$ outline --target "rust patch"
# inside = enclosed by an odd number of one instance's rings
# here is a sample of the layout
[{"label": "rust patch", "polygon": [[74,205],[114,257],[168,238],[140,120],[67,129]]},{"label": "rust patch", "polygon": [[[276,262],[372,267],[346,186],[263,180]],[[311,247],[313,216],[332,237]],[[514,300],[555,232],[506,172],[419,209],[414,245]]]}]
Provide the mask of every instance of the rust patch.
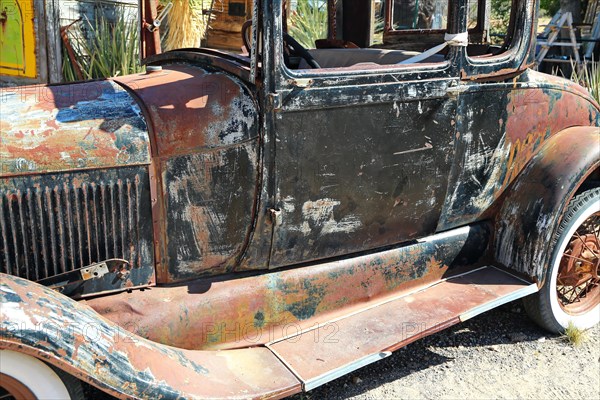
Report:
[{"label": "rust patch", "polygon": [[6,26],[8,18],[7,11],[6,7],[0,14],[0,23],[3,35],[6,31]]},{"label": "rust patch", "polygon": [[8,349],[21,352],[41,359],[119,398],[159,399],[164,398],[279,398],[301,391],[300,383],[267,348],[244,349],[221,352],[183,350],[158,344],[128,333],[119,327],[102,318],[89,308],[40,285],[1,273],[0,298],[2,302],[0,349]]},{"label": "rust patch", "polygon": [[146,125],[136,104],[129,94],[117,85],[108,81],[98,81],[71,85],[19,87],[2,90],[1,106],[2,136],[0,140],[0,177],[34,173],[58,172],[58,171],[132,165],[149,163],[150,153]]},{"label": "rust patch", "polygon": [[239,143],[250,138],[251,129],[255,122],[255,110],[254,105],[241,86],[230,77],[220,73],[210,73],[198,67],[173,65],[164,67],[162,72],[134,75],[116,78],[115,81],[127,87],[138,95],[145,105],[152,121],[158,155],[162,157],[188,154],[203,148],[211,148]]},{"label": "rust patch", "polygon": [[486,229],[474,228],[470,231],[460,231],[450,238],[437,239],[380,253],[344,260],[235,280],[206,279],[177,287],[155,288],[148,292],[125,293],[107,298],[88,300],[88,304],[102,315],[123,327],[154,341],[190,349],[225,349],[260,345],[284,336],[296,330],[305,329],[361,307],[368,302],[438,280],[466,261],[459,257],[460,252],[468,248],[472,254],[481,254],[487,240]]},{"label": "rust patch", "polygon": [[[507,173],[502,183],[502,188],[506,188],[518,175],[544,142],[554,134],[572,126],[585,126],[590,124],[589,102],[585,99],[567,92],[560,91],[553,89],[527,89],[512,91],[509,95],[509,102],[507,107],[506,140],[505,146],[510,148],[507,160]],[[496,197],[500,194],[496,192]]]}]

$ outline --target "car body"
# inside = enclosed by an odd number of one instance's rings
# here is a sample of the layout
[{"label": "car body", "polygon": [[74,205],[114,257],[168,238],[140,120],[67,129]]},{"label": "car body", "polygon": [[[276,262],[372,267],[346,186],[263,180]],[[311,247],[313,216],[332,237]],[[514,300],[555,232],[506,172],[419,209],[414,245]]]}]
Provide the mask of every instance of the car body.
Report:
[{"label": "car body", "polygon": [[[466,0],[448,3],[447,30],[411,30],[406,35],[392,27],[392,6],[388,6],[384,40],[392,49],[367,49],[369,35],[356,28],[353,39],[362,47],[305,50],[285,33],[286,7],[278,1],[256,1],[248,57],[207,49],[176,50],[148,58],[146,73],[78,84],[14,88],[3,95],[0,191],[2,268],[2,350],[12,356],[38,359],[117,397],[154,398],[281,397],[312,388],[383,357],[401,346],[509,301],[536,293],[547,285],[555,238],[570,202],[600,180],[600,107],[585,89],[571,82],[532,71],[537,4],[528,0],[515,0],[509,34],[505,47],[454,44],[423,62],[409,62],[418,53],[467,29]],[[598,236],[592,228],[587,262],[591,294],[597,292]],[[346,6],[343,27],[369,25],[358,6]],[[484,2],[471,37],[484,38]],[[319,60],[319,68],[302,67],[303,60]],[[596,312],[598,301],[589,294],[592,303],[585,315]]]}]

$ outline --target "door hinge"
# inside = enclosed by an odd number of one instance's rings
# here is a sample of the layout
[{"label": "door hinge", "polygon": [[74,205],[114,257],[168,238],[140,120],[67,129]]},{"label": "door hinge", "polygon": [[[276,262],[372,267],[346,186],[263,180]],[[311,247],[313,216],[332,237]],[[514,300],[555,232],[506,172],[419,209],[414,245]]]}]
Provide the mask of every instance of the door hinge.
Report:
[{"label": "door hinge", "polygon": [[269,93],[268,95],[267,93],[267,102],[269,106],[270,106],[272,110],[278,110],[282,108],[282,98],[280,94],[273,93]]}]

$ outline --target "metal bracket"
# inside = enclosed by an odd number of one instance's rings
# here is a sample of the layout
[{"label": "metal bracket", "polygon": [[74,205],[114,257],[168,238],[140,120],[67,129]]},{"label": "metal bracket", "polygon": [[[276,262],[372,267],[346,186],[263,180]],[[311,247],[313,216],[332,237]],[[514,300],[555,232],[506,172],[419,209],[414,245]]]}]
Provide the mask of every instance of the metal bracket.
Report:
[{"label": "metal bracket", "polygon": [[267,93],[267,101],[271,108],[276,111],[282,108],[283,104],[281,95],[273,93],[269,93],[268,95]]},{"label": "metal bracket", "polygon": [[169,2],[163,9],[156,19],[151,22],[153,23],[150,23],[144,22],[144,26],[147,30],[151,32],[155,32],[157,30],[161,27],[163,21],[171,10],[173,6],[173,2]]},{"label": "metal bracket", "polygon": [[278,226],[282,224],[283,220],[283,214],[281,210],[279,209],[270,208],[268,211],[269,216],[272,224],[274,225],[272,226]]},{"label": "metal bracket", "polygon": [[129,262],[122,259],[110,259],[101,262],[92,264],[88,266],[63,273],[37,281],[37,283],[44,285],[65,294],[75,287],[79,287],[83,282],[101,278],[110,273],[116,273],[116,280],[124,280],[129,274]]},{"label": "metal bracket", "polygon": [[466,85],[462,85],[458,83],[454,83],[447,87],[446,92],[450,98],[456,98],[461,94],[468,90],[468,86]]},{"label": "metal bracket", "polygon": [[81,277],[84,281],[92,279],[97,279],[109,273],[109,269],[107,264],[104,262],[94,264],[88,267],[81,269]]}]

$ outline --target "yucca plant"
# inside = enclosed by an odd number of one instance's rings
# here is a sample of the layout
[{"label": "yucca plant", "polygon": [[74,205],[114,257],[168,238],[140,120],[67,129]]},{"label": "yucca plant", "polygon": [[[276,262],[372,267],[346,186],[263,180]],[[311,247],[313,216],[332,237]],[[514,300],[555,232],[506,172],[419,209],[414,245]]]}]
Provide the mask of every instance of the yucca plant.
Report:
[{"label": "yucca plant", "polygon": [[314,48],[315,44],[315,40],[327,38],[327,33],[328,26],[326,4],[328,3],[314,0],[298,0],[296,10],[291,13],[289,20],[289,34],[303,46],[307,48]]},{"label": "yucca plant", "polygon": [[[72,63],[76,61],[70,59],[63,44],[62,53],[62,76],[64,82],[74,82],[80,80],[75,71],[75,68]],[[80,78],[83,79],[83,77]]]},{"label": "yucca plant", "polygon": [[[115,12],[116,17],[115,21],[110,21],[105,17],[103,12],[99,12],[93,24],[86,18],[70,30],[68,35],[75,54],[75,61],[69,58],[67,52],[63,49],[63,76],[66,82],[78,80],[72,61],[77,63],[85,79],[96,79],[136,73],[141,70],[139,63],[139,36],[137,20],[127,18],[128,12],[120,9]],[[81,24],[85,24],[89,34],[87,39],[83,33]]]},{"label": "yucca plant", "polygon": [[579,68],[572,64],[572,69],[571,80],[587,88],[590,93],[595,99],[596,101],[600,103],[600,61],[590,60],[592,61],[587,61]]}]

